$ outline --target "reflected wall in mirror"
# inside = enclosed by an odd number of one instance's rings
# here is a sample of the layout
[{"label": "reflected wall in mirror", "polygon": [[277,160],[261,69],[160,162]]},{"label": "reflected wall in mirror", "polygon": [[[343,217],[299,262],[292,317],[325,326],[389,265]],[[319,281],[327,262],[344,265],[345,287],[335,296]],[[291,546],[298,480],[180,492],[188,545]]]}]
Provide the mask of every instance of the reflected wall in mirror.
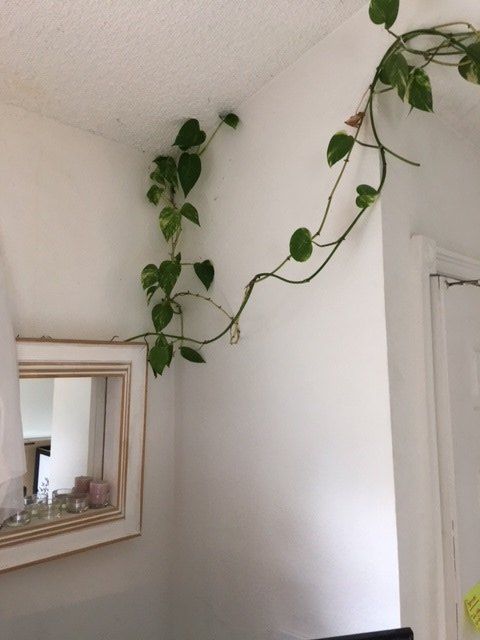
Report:
[{"label": "reflected wall in mirror", "polygon": [[145,344],[60,341],[50,340],[19,340],[17,344],[19,371],[20,399],[27,470],[23,480],[25,500],[24,508],[0,523],[0,571],[141,534],[143,450],[146,392],[146,348]]},{"label": "reflected wall in mirror", "polygon": [[21,409],[27,466],[27,472],[24,478],[24,495],[29,495],[47,491],[50,495],[54,490],[73,487],[75,476],[89,476],[95,478],[103,478],[104,443],[105,433],[105,412],[108,377],[97,377],[67,377],[20,379],[20,388]]}]

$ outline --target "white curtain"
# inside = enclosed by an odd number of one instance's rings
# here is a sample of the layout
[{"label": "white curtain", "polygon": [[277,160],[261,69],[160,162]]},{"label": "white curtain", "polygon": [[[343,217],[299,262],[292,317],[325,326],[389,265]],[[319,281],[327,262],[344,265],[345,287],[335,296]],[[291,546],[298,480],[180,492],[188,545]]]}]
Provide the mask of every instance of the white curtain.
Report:
[{"label": "white curtain", "polygon": [[0,268],[0,523],[15,511],[23,508],[23,476],[26,470],[22,427],[20,409],[18,372],[16,356],[16,348],[13,330],[7,304],[5,286]]}]

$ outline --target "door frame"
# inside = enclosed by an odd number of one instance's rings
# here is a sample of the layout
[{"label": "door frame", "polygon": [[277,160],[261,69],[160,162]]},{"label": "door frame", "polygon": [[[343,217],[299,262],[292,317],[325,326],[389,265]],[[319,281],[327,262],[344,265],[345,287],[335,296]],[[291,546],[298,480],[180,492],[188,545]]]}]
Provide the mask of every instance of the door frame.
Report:
[{"label": "door frame", "polygon": [[443,585],[432,584],[430,588],[443,590],[444,611],[439,613],[445,620],[445,639],[450,640],[460,640],[464,634],[463,596],[455,561],[460,552],[456,532],[457,513],[455,493],[455,472],[454,468],[451,413],[449,394],[445,310],[445,296],[448,289],[446,282],[449,277],[453,279],[475,279],[480,277],[480,261],[439,247],[435,241],[422,236],[413,236],[412,243],[417,283],[421,291],[421,315],[426,378],[425,383],[429,440],[432,459],[431,469],[437,469],[437,477],[431,477],[431,491],[433,499],[439,505],[441,520],[441,539],[433,542],[437,548],[437,561],[443,565]]}]

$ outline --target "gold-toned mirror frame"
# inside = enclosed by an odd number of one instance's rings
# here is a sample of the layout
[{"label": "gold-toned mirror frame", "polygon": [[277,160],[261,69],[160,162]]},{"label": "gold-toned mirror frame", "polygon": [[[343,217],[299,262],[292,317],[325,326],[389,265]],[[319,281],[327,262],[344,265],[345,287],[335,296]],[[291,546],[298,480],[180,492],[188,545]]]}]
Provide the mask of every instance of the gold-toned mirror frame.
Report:
[{"label": "gold-toned mirror frame", "polygon": [[[83,514],[77,514],[70,516],[65,516],[57,521],[42,522],[28,525],[20,529],[4,530],[0,531],[0,549],[13,545],[84,528],[124,518],[128,464],[129,416],[131,393],[131,363],[107,362],[57,362],[19,361],[19,377],[28,379],[52,377],[111,377],[120,378],[122,383],[121,400],[121,410],[118,455],[117,492],[116,505],[93,511],[89,510]],[[96,345],[110,345],[108,342],[52,340],[38,340],[38,342],[51,342]],[[24,339],[18,338],[18,342],[35,342],[35,339]],[[142,479],[141,499],[143,503],[143,481]]]}]

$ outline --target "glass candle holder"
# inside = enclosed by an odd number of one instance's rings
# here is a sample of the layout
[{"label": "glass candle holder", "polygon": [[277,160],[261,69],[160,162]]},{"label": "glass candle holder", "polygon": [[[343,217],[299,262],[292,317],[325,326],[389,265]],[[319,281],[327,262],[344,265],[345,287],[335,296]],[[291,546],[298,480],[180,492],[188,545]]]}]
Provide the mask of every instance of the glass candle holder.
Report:
[{"label": "glass candle holder", "polygon": [[29,512],[32,518],[38,517],[43,505],[48,501],[47,495],[43,494],[34,494],[24,498],[25,509]]},{"label": "glass candle holder", "polygon": [[60,505],[60,507],[64,512],[66,509],[67,496],[73,493],[73,489],[57,489],[52,492],[52,499],[56,500]]},{"label": "glass candle holder", "polygon": [[29,511],[25,509],[17,512],[8,518],[4,523],[5,526],[14,528],[19,527],[25,526],[27,524],[31,521],[31,515]]},{"label": "glass candle holder", "polygon": [[74,493],[69,494],[66,498],[66,511],[70,513],[82,513],[86,511],[89,507],[89,493]]},{"label": "glass candle holder", "polygon": [[108,506],[110,497],[110,485],[107,481],[101,480],[92,480],[90,484],[89,496],[90,498],[90,508],[100,508]]},{"label": "glass candle holder", "polygon": [[51,499],[39,505],[39,511],[37,517],[42,519],[53,520],[60,518],[62,514],[61,503],[55,499]]},{"label": "glass candle holder", "polygon": [[76,476],[75,479],[74,488],[74,492],[78,494],[81,493],[89,493],[90,482],[92,481],[92,476]]}]

